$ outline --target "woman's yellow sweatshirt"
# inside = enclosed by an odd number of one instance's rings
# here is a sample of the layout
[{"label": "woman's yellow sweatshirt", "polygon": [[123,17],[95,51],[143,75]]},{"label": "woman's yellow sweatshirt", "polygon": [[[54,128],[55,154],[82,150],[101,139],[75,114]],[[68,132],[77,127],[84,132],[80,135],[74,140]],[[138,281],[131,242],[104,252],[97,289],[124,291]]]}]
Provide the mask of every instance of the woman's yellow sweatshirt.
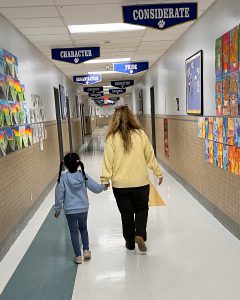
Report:
[{"label": "woman's yellow sweatshirt", "polygon": [[154,153],[153,148],[146,134],[143,130],[134,130],[131,134],[132,141],[133,147],[129,153],[124,150],[124,146],[123,141],[121,135],[117,133],[108,137],[106,143],[104,153],[104,158],[102,170],[101,182],[107,184],[111,179],[112,183],[112,186],[116,188],[123,188],[144,186],[149,184],[148,168],[152,170],[157,177],[161,177],[162,173],[158,164],[155,157]]}]

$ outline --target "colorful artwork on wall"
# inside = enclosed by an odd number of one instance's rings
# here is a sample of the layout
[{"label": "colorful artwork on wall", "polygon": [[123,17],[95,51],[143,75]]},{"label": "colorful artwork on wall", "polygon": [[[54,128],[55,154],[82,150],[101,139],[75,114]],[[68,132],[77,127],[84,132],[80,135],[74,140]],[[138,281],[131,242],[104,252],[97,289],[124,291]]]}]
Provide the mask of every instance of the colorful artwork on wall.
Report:
[{"label": "colorful artwork on wall", "polygon": [[224,117],[223,120],[223,142],[224,144],[228,144],[228,118]]},{"label": "colorful artwork on wall", "polygon": [[213,139],[213,124],[214,118],[213,117],[209,117],[208,119],[209,125],[209,132],[208,139],[212,141]]},{"label": "colorful artwork on wall", "polygon": [[205,139],[205,118],[203,117],[199,118],[198,119],[198,137],[203,138],[201,139]]},{"label": "colorful artwork on wall", "polygon": [[205,160],[208,161],[209,161],[209,140],[207,139],[205,139]]},{"label": "colorful artwork on wall", "polygon": [[213,143],[213,158],[214,162],[213,162],[215,166],[219,167],[218,166],[218,143],[214,142]]},{"label": "colorful artwork on wall", "polygon": [[169,150],[168,135],[168,119],[164,119],[164,149],[165,157],[168,158],[169,158]]},{"label": "colorful artwork on wall", "polygon": [[187,59],[186,60],[185,66],[186,70],[186,90],[187,110],[187,114],[201,115],[203,112],[203,103],[202,86],[203,76],[202,71],[203,73],[202,66],[202,50],[201,50]]},{"label": "colorful artwork on wall", "polygon": [[233,174],[235,174],[235,157],[236,147],[234,146],[229,146],[228,162],[228,171]]},{"label": "colorful artwork on wall", "polygon": [[237,116],[238,114],[238,72],[235,72],[230,74],[230,114],[233,116]]},{"label": "colorful artwork on wall", "polygon": [[213,140],[214,142],[218,142],[218,120],[219,119],[215,118],[213,120]]},{"label": "colorful artwork on wall", "polygon": [[223,75],[223,100],[222,98],[223,106],[223,115],[230,115],[230,77],[229,75],[225,75],[224,77]]},{"label": "colorful artwork on wall", "polygon": [[214,163],[214,158],[213,145],[213,141],[209,141],[209,163],[212,164]]},{"label": "colorful artwork on wall", "polygon": [[238,44],[239,30],[239,26],[235,26],[230,32],[230,72],[234,72],[238,71],[238,59],[239,61],[238,54]]},{"label": "colorful artwork on wall", "polygon": [[18,73],[18,61],[16,56],[3,49],[0,49],[0,156],[4,156],[8,154],[29,146],[31,144],[32,136],[31,138],[32,132],[30,123],[29,112],[26,101],[25,86],[20,84]]},{"label": "colorful artwork on wall", "polygon": [[219,143],[223,143],[223,118],[217,118],[218,134],[218,141]]},{"label": "colorful artwork on wall", "polygon": [[218,166],[219,168],[223,168],[223,144],[219,143],[217,143],[218,151]]},{"label": "colorful artwork on wall", "polygon": [[228,145],[234,145],[234,124],[235,126],[234,122],[234,118],[228,118]]},{"label": "colorful artwork on wall", "polygon": [[234,144],[235,146],[240,147],[240,118],[235,118],[234,125]]},{"label": "colorful artwork on wall", "polygon": [[235,153],[235,175],[240,176],[240,148],[236,148]]},{"label": "colorful artwork on wall", "polygon": [[229,148],[228,150],[229,146],[224,144],[223,145],[223,169],[227,171],[228,171],[228,158]]},{"label": "colorful artwork on wall", "polygon": [[222,59],[223,75],[229,74],[230,68],[229,59],[230,61],[230,32],[226,32],[222,37],[222,49],[223,53],[222,55]]},{"label": "colorful artwork on wall", "polygon": [[223,113],[223,88],[222,77],[217,77],[216,80],[215,96],[215,100],[216,108],[217,115],[221,116]]},{"label": "colorful artwork on wall", "polygon": [[216,77],[221,77],[222,75],[222,37],[218,37],[220,38],[216,39],[215,48],[215,67]]}]

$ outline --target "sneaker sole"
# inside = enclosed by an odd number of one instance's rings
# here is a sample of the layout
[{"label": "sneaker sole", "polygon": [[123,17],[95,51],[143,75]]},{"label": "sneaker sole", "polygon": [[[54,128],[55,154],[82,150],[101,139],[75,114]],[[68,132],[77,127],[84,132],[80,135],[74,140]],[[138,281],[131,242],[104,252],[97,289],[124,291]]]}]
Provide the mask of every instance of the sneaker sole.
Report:
[{"label": "sneaker sole", "polygon": [[139,252],[142,254],[146,254],[147,252],[147,248],[145,244],[146,243],[143,243],[141,239],[138,237],[136,237],[135,240],[136,244],[137,242]]}]

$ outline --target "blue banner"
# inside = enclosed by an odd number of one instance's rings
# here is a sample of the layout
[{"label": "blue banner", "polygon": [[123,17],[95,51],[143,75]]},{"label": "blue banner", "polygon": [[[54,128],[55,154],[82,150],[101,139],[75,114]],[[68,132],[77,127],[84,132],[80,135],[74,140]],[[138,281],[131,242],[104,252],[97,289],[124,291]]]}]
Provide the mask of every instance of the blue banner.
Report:
[{"label": "blue banner", "polygon": [[120,81],[111,81],[111,86],[119,88],[123,88],[121,89],[134,85],[134,80],[122,80]]},{"label": "blue banner", "polygon": [[122,89],[109,89],[109,93],[112,94],[116,94],[117,95],[121,94],[126,93],[126,89],[124,88]]},{"label": "blue banner", "polygon": [[102,97],[104,96],[104,93],[102,92],[98,92],[100,93],[89,93],[88,96],[93,98]]},{"label": "blue banner", "polygon": [[90,85],[93,84],[100,82],[101,82],[102,79],[101,74],[92,74],[90,75],[85,75],[73,76],[73,81],[80,84]]},{"label": "blue banner", "polygon": [[103,91],[103,87],[84,87],[84,92],[89,93],[95,93],[102,92]]},{"label": "blue banner", "polygon": [[114,63],[113,66],[113,70],[117,72],[128,74],[134,74],[147,70],[149,67],[149,63],[147,62],[132,62],[130,63]]},{"label": "blue banner", "polygon": [[86,47],[82,48],[61,48],[51,49],[52,59],[60,61],[69,62],[67,63],[77,64],[100,57],[100,47]]},{"label": "blue banner", "polygon": [[110,100],[115,102],[120,100],[120,97],[109,97],[109,101]]},{"label": "blue banner", "polygon": [[173,26],[191,21],[196,20],[198,16],[198,3],[189,3],[184,3],[154,4],[127,6],[122,6],[124,23],[127,23],[136,25],[140,25],[148,27],[155,28],[162,30],[169,28]]}]

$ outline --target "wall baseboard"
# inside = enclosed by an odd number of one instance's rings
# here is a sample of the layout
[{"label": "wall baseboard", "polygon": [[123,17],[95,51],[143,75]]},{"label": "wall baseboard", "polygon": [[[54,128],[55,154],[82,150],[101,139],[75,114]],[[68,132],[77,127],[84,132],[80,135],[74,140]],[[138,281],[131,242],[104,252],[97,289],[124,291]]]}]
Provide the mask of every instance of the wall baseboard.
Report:
[{"label": "wall baseboard", "polygon": [[175,178],[180,184],[184,186],[195,199],[210,213],[228,230],[237,238],[240,239],[240,224],[237,223],[233,220],[215,205],[212,203],[205,197],[199,192],[183,178],[177,173],[174,171],[162,161],[163,160],[158,159],[159,163],[163,166],[165,170]]},{"label": "wall baseboard", "polygon": [[22,217],[20,221],[11,231],[0,244],[0,262],[6,254],[17,239],[23,230],[24,230],[28,223],[34,215],[48,195],[54,186],[56,182],[56,178],[54,178],[40,195],[34,203],[29,209],[26,214]]}]

